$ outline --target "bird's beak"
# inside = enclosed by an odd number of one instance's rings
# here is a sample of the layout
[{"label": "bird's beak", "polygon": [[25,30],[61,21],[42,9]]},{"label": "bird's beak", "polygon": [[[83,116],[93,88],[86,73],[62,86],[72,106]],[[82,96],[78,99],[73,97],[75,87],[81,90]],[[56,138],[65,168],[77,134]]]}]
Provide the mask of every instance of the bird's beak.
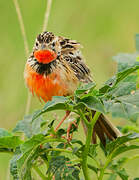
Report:
[{"label": "bird's beak", "polygon": [[38,62],[45,64],[47,64],[51,62],[57,58],[57,57],[56,53],[50,50],[45,49],[43,50],[38,50],[34,52],[34,54],[35,58],[39,61]]}]

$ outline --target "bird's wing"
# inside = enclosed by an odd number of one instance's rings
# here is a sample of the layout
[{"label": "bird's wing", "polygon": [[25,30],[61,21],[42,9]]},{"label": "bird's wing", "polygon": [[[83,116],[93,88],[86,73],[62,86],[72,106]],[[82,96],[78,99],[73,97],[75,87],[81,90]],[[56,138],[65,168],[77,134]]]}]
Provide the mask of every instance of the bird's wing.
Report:
[{"label": "bird's wing", "polygon": [[61,45],[61,56],[63,56],[63,59],[67,62],[69,66],[74,72],[79,81],[86,83],[91,82],[92,80],[90,70],[86,64],[80,50],[81,46],[77,41],[68,39],[63,37],[59,37],[59,41]]}]

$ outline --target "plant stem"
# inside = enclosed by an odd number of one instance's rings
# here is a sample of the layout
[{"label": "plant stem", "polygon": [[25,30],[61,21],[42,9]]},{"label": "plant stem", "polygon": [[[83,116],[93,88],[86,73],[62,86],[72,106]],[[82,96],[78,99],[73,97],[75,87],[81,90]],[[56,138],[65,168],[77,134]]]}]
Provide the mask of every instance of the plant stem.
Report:
[{"label": "plant stem", "polygon": [[98,180],[102,180],[104,175],[105,168],[103,168],[105,167],[101,168],[99,178],[98,176]]},{"label": "plant stem", "polygon": [[26,115],[29,114],[30,107],[31,105],[31,101],[32,95],[28,90],[28,93],[27,100],[25,113]]},{"label": "plant stem", "polygon": [[26,56],[27,59],[29,53],[29,49],[28,45],[27,38],[25,30],[25,26],[24,25],[22,16],[20,8],[17,0],[13,0],[17,14],[18,18],[21,31],[24,43],[25,50]]},{"label": "plant stem", "polygon": [[43,28],[42,30],[45,31],[47,27],[49,17],[51,8],[52,0],[47,0],[47,6],[44,19]]},{"label": "plant stem", "polygon": [[90,125],[90,121],[89,123],[85,116],[83,112],[80,110],[79,111],[80,116],[85,123],[88,128]]},{"label": "plant stem", "polygon": [[51,149],[47,149],[46,152],[49,151],[56,151],[68,153],[74,153],[72,151],[65,149],[53,148],[49,148]]},{"label": "plant stem", "polygon": [[[104,175],[105,170],[109,164],[112,160],[112,154],[110,154],[107,159],[104,166],[100,169],[100,174],[98,180],[102,180]],[[127,159],[124,163],[124,164],[128,162],[126,161],[132,160],[138,158],[139,158],[139,155],[136,155],[132,157]]]},{"label": "plant stem", "polygon": [[109,164],[112,160],[112,154],[110,154],[107,159],[105,164],[100,170],[100,174],[98,180],[102,180],[104,175],[105,170]]},{"label": "plant stem", "polygon": [[100,112],[96,112],[93,118],[92,117],[92,113],[90,116],[90,125],[88,126],[88,130],[86,139],[86,143],[82,154],[82,166],[83,172],[85,179],[86,180],[90,180],[89,173],[88,173],[87,158],[89,150],[92,137],[93,129],[94,126],[97,120],[101,113]]},{"label": "plant stem", "polygon": [[[14,3],[17,14],[20,27],[22,36],[23,38],[24,45],[26,57],[27,58],[29,54],[29,48],[27,40],[26,31],[25,33],[25,28],[21,12],[18,1],[17,0],[13,0],[13,4]],[[29,112],[30,107],[31,103],[31,94],[28,90],[27,104],[26,102],[25,114],[28,114]]]},{"label": "plant stem", "polygon": [[[46,156],[45,158],[42,154],[42,156],[40,156],[43,160],[46,166],[47,170],[49,169],[49,161],[46,160]],[[50,171],[48,171],[47,178],[49,180],[51,176],[50,173]]]},{"label": "plant stem", "polygon": [[41,178],[43,180],[47,180],[47,177],[45,176],[44,175],[37,166],[33,166],[33,167],[36,172]]}]

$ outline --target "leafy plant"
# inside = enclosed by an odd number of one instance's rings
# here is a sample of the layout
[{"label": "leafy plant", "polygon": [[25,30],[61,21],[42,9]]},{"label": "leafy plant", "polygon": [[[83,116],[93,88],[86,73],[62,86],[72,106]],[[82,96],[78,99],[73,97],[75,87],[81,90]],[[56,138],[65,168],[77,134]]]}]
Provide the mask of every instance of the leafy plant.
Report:
[{"label": "leafy plant", "polygon": [[[139,91],[137,88],[137,72],[139,68],[139,62],[137,61],[135,56],[125,54],[121,54],[113,58],[118,62],[118,69],[116,74],[111,78],[98,90],[93,82],[85,85],[81,84],[75,92],[73,97],[61,97],[57,96],[53,97],[52,101],[48,101],[42,109],[36,111],[32,114],[24,117],[24,119],[18,122],[12,133],[0,128],[0,152],[5,152],[13,154],[10,164],[10,170],[14,180],[22,179],[23,180],[32,180],[34,175],[33,173],[34,169],[41,179],[56,180],[81,179],[83,173],[84,179],[89,180],[91,171],[95,174],[98,180],[102,180],[105,175],[110,179],[115,179],[119,176],[122,180],[126,180],[130,177],[123,166],[123,165],[132,159],[139,158],[138,154],[134,155],[131,157],[125,157],[124,153],[131,150],[139,149],[139,133],[138,135],[139,130],[137,126],[138,122],[139,108]],[[120,128],[125,135],[122,136],[111,142],[107,142],[106,148],[101,144],[91,144],[92,133],[94,125],[101,113],[108,114],[106,113],[111,113],[113,117],[121,117],[130,121],[131,125]],[[66,128],[60,129],[56,132],[54,132],[54,127],[55,121],[53,117],[49,123],[43,115],[50,111],[54,112],[57,110],[68,110],[76,114],[75,119],[78,125],[80,124],[80,120],[82,119],[88,128],[86,139],[84,141],[79,138],[74,138],[69,142],[64,136],[67,130]],[[90,112],[90,123],[86,118],[85,113],[95,110],[96,112],[93,119]],[[99,158],[100,148],[105,153],[105,158],[100,161]],[[73,126],[71,130],[71,134],[78,130],[78,128]],[[22,140],[22,134],[26,137]],[[94,162],[93,165],[89,162]]]},{"label": "leafy plant", "polygon": [[[138,60],[139,42],[138,34],[136,37],[136,46],[137,52],[133,54],[119,54],[113,58],[117,63],[117,73],[111,78],[99,89],[97,88],[95,83],[91,83],[84,85],[81,84],[75,92],[73,97],[53,97],[52,101],[47,102],[43,108],[30,115],[26,115],[23,120],[19,121],[13,131],[9,132],[4,129],[0,129],[0,152],[4,152],[11,153],[13,156],[10,162],[10,171],[14,180],[30,180],[34,178],[34,170],[41,179],[70,180],[68,179],[75,180],[81,179],[83,175],[85,180],[91,179],[89,174],[94,173],[98,180],[102,180],[104,176],[107,176],[109,180],[114,180],[119,176],[122,180],[127,180],[129,177],[123,165],[132,159],[139,158],[139,154],[134,155],[131,157],[124,156],[124,153],[131,150],[139,149],[139,130],[138,126],[139,106],[139,62]],[[124,118],[129,121],[131,125],[118,128],[125,134],[112,142],[108,142],[105,148],[101,143],[95,144],[91,144],[91,139],[94,125],[101,113],[107,114],[110,113],[114,117]],[[87,136],[84,141],[79,138],[74,138],[69,142],[64,136],[67,129],[59,129],[56,133],[54,130],[54,126],[55,120],[52,118],[49,123],[47,119],[42,116],[48,112],[54,112],[57,110],[68,110],[76,114],[75,119],[78,125],[80,124],[80,120],[82,119],[88,128]],[[29,50],[22,18],[17,0],[13,0],[18,16],[26,52],[26,56],[28,56]],[[51,0],[48,0],[48,4],[45,16],[43,30],[45,30],[47,25],[51,4]],[[100,150],[104,152],[105,158],[99,160]],[[71,134],[78,130],[78,128],[73,126],[70,132]],[[89,123],[86,117],[86,112],[90,113],[90,121]],[[28,98],[26,113],[29,110],[30,98]],[[91,110],[97,111],[92,119]]]}]

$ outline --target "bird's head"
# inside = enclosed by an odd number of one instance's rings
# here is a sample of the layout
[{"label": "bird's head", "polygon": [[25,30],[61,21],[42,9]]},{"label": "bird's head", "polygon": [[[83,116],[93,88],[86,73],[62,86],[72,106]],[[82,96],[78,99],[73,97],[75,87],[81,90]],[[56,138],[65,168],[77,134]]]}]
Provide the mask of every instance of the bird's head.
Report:
[{"label": "bird's head", "polygon": [[38,62],[43,64],[47,64],[55,60],[60,54],[60,45],[58,41],[58,38],[51,32],[46,32],[48,31],[44,32],[38,35],[36,39],[35,44],[33,50],[34,48],[34,56],[37,60]]}]

